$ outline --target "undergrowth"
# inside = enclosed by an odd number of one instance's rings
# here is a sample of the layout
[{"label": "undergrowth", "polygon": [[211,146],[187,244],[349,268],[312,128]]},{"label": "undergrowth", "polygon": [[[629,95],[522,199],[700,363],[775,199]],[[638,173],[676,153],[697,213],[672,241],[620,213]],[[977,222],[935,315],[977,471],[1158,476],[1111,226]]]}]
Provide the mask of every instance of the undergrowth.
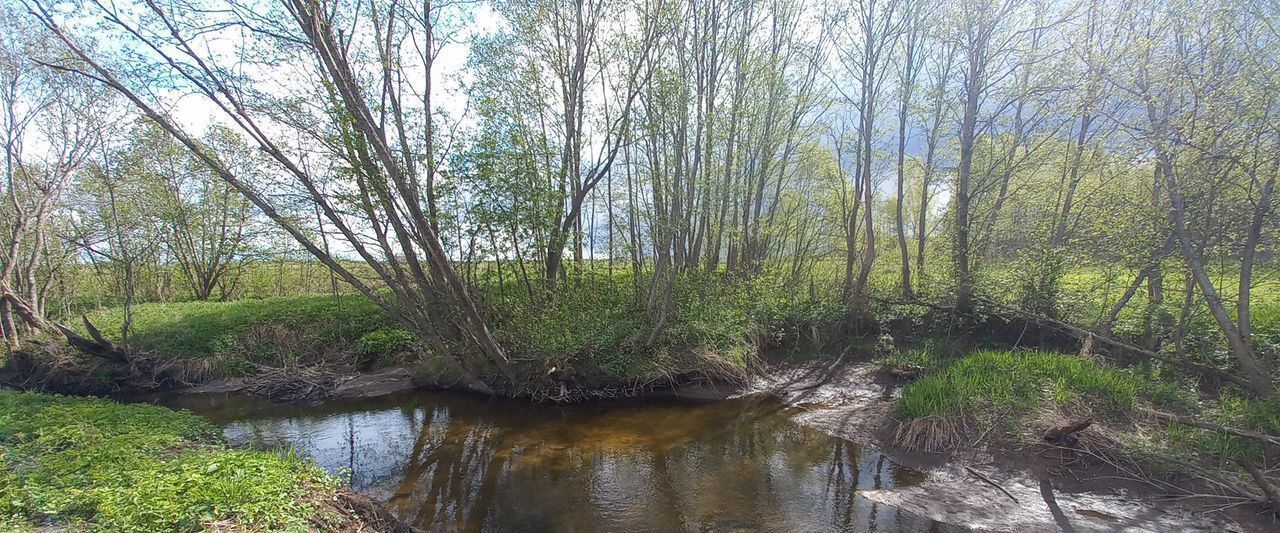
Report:
[{"label": "undergrowth", "polygon": [[[658,335],[651,339],[657,323],[646,310],[647,279],[638,284],[628,271],[612,275],[591,273],[563,282],[552,297],[535,288],[532,294],[480,280],[474,290],[490,326],[508,352],[528,376],[569,375],[588,383],[643,382],[686,373],[740,374],[756,359],[759,350],[830,327],[843,317],[845,307],[830,295],[816,295],[773,275],[747,280],[721,273],[688,275],[678,279],[673,291],[673,305]],[[171,359],[209,358],[215,377],[252,373],[256,365],[287,365],[326,352],[385,365],[402,363],[417,355],[433,356],[411,334],[397,327],[384,311],[362,296],[322,294],[252,300],[142,304],[135,306],[130,345]],[[88,317],[110,338],[119,341],[123,314],[118,307],[91,312]],[[421,366],[432,367],[430,359]]]},{"label": "undergrowth", "polygon": [[[984,350],[953,361],[940,357],[928,348],[897,353],[882,363],[896,368],[922,368],[927,374],[906,387],[895,406],[894,416],[899,422],[895,437],[899,445],[931,451],[950,451],[973,446],[1013,446],[1044,445],[1045,430],[1091,417],[1094,421],[1092,428],[1078,435],[1077,451],[1116,467],[1118,476],[1144,481],[1168,491],[1196,495],[1188,479],[1235,479],[1233,487],[1248,487],[1253,481],[1240,462],[1264,465],[1276,462],[1275,450],[1265,449],[1257,440],[1170,420],[1164,413],[1187,417],[1206,423],[1280,436],[1280,399],[1252,400],[1229,388],[1214,396],[1205,396],[1192,381],[1171,375],[1149,364],[1125,368],[1110,367],[1079,355],[1032,351]],[[1243,494],[1222,494],[1220,498],[1238,498]]]},{"label": "undergrowth", "polygon": [[333,497],[341,483],[308,460],[295,455],[230,449],[219,443],[216,428],[206,420],[188,412],[176,412],[157,406],[120,404],[96,398],[77,398],[0,390],[0,525],[16,529],[49,525],[94,531],[196,531],[216,526],[225,530],[304,531],[317,521],[333,521],[322,501]]}]

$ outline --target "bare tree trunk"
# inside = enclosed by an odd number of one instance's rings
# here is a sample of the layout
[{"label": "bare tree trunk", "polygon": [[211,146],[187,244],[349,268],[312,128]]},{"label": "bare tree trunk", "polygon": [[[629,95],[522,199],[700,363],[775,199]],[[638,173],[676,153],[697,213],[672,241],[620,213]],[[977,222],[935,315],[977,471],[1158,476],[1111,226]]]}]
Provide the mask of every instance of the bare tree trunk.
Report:
[{"label": "bare tree trunk", "polygon": [[[1157,141],[1157,162],[1165,179],[1165,186],[1170,202],[1170,211],[1175,232],[1191,275],[1203,295],[1212,315],[1230,346],[1232,354],[1240,366],[1241,372],[1249,382],[1249,393],[1262,398],[1270,398],[1276,393],[1270,374],[1256,354],[1250,338],[1234,323],[1205,268],[1199,252],[1194,243],[1187,227],[1185,201],[1178,188],[1176,176],[1168,155]],[[1156,127],[1156,138],[1163,134],[1163,126],[1153,106],[1148,105],[1148,112],[1152,125]],[[1266,214],[1260,205],[1255,212],[1255,221]],[[1265,195],[1269,201],[1271,187],[1266,187]],[[1245,275],[1242,271],[1242,284]]]},{"label": "bare tree trunk", "polygon": [[970,180],[973,161],[976,125],[981,80],[985,67],[983,60],[976,52],[970,50],[968,69],[965,82],[965,101],[961,124],[959,166],[956,177],[956,182],[953,192],[955,196],[955,226],[954,261],[956,281],[956,306],[959,311],[966,313],[972,310],[974,290],[970,264]]}]

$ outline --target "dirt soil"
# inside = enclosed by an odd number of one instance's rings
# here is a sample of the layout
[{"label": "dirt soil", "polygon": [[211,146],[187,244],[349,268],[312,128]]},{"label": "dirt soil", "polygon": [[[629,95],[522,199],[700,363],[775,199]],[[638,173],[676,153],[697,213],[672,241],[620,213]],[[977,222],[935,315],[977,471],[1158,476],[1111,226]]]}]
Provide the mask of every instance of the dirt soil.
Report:
[{"label": "dirt soil", "polygon": [[986,450],[962,450],[948,455],[906,451],[893,446],[891,411],[892,400],[902,392],[898,383],[872,363],[836,360],[831,362],[770,364],[766,374],[754,380],[742,394],[773,394],[794,411],[793,420],[833,435],[883,450],[895,463],[924,472],[927,478],[918,485],[860,492],[863,497],[946,523],[969,527],[976,531],[1017,532],[1144,532],[1197,531],[1230,532],[1280,531],[1280,522],[1243,512],[1230,516],[1197,508],[1159,501],[1160,495],[1118,482],[1085,482],[1045,472],[1045,458],[1000,454],[998,458]]}]

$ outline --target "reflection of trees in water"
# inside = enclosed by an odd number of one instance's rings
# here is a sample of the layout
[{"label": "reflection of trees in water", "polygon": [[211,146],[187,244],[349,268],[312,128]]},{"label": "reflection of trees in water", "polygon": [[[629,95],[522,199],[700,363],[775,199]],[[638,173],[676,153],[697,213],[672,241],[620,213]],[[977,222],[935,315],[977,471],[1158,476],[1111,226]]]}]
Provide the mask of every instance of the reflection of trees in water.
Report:
[{"label": "reflection of trees in water", "polygon": [[467,423],[449,416],[442,424],[431,424],[423,428],[405,467],[403,482],[392,497],[391,506],[401,516],[411,520],[419,527],[458,529],[479,529],[492,503],[497,478],[509,454],[500,452],[505,447],[502,436],[494,428]]},{"label": "reflection of trees in water", "polygon": [[335,474],[346,469],[351,473],[350,483],[354,489],[371,492],[375,497],[385,496],[385,486],[399,481],[409,448],[423,423],[423,411],[411,408],[402,408],[367,411],[336,412],[306,408],[304,414],[291,413],[288,417],[274,416],[274,411],[259,413],[257,417],[238,420],[227,426],[226,431],[229,440],[236,445],[250,443],[258,447],[283,450],[292,449],[298,453],[314,458],[317,464]]},{"label": "reflection of trees in water", "polygon": [[857,496],[857,490],[884,488],[912,480],[878,453],[794,424],[778,405],[756,399],[693,405],[640,405],[563,408],[498,404],[446,397],[413,396],[392,400],[283,409],[255,409],[253,418],[239,416],[227,431],[239,440],[296,448],[332,471],[352,469],[352,485],[388,502],[392,510],[416,526],[431,531],[763,530],[772,531],[927,531],[932,524]]},{"label": "reflection of trees in water", "polygon": [[[391,501],[392,509],[419,527],[430,530],[577,530],[584,531],[641,529],[662,531],[764,527],[769,530],[927,530],[930,524],[855,496],[859,488],[886,488],[895,484],[898,469],[878,453],[797,426],[783,417],[744,408],[741,412],[720,412],[720,423],[705,426],[703,431],[674,443],[644,438],[653,427],[613,427],[609,429],[635,433],[611,439],[594,427],[592,435],[599,441],[575,441],[583,435],[569,427],[563,431],[494,425],[481,418],[461,416],[440,417],[423,426],[409,456],[404,479]],[[600,441],[622,442],[622,447],[603,446]]]}]

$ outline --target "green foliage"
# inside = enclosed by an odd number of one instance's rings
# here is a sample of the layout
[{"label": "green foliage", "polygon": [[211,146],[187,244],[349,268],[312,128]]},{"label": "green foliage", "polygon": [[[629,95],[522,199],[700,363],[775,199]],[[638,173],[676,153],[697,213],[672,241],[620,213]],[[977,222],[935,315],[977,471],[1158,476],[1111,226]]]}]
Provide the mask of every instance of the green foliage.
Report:
[{"label": "green foliage", "polygon": [[1017,280],[1017,302],[1022,309],[1049,317],[1058,317],[1061,313],[1059,307],[1062,289],[1061,283],[1067,269],[1067,262],[1061,254],[1063,250],[1055,250],[1048,247],[1036,247],[1026,252],[1018,261],[1014,269]]},{"label": "green foliage", "polygon": [[303,531],[319,510],[313,502],[336,490],[339,482],[309,461],[293,455],[229,449],[216,443],[217,429],[198,415],[147,405],[125,405],[99,399],[0,391],[0,448],[4,466],[0,471],[0,516],[19,524],[24,520],[86,523],[89,530],[116,531],[196,531],[218,520],[255,530]]},{"label": "green foliage", "polygon": [[[1257,464],[1265,459],[1264,451],[1258,441],[1202,428],[1172,423],[1164,427],[1156,441],[1148,444],[1158,448],[1154,455],[1167,454],[1184,458],[1198,453],[1215,461],[1220,468],[1235,469],[1236,459],[1246,459]],[[1224,394],[1195,414],[1196,418],[1207,420],[1229,427],[1241,428],[1271,435],[1280,434],[1280,399],[1252,400],[1232,394]]]},{"label": "green foliage", "polygon": [[934,344],[930,342],[921,347],[907,350],[897,351],[884,359],[881,363],[883,367],[922,371],[931,370],[944,363],[943,355]]},{"label": "green foliage", "polygon": [[544,369],[572,367],[580,373],[626,379],[675,374],[699,369],[699,354],[712,356],[744,369],[761,346],[774,345],[810,326],[833,323],[843,317],[843,306],[831,299],[811,298],[805,290],[796,290],[777,277],[763,276],[748,280],[725,274],[687,274],[676,281],[673,293],[674,309],[654,346],[645,346],[656,326],[643,309],[648,279],[640,287],[628,272],[611,276],[590,273],[580,281],[562,284],[553,298],[528,298],[522,295],[490,299],[493,310],[500,316],[494,326],[503,342],[517,358],[533,361]]},{"label": "green foliage", "polygon": [[410,333],[398,328],[381,328],[365,334],[358,339],[357,344],[358,350],[361,354],[373,357],[385,362],[390,362],[406,352],[410,351],[418,340]]},{"label": "green foliage", "polygon": [[1121,370],[1099,367],[1094,361],[1074,356],[1045,352],[988,350],[977,352],[911,384],[905,390],[896,407],[898,416],[908,419],[936,416],[972,416],[992,407],[1027,411],[1045,398],[1059,404],[1083,402],[1095,407],[1124,411],[1134,409],[1137,399],[1137,384],[1133,376]]}]

